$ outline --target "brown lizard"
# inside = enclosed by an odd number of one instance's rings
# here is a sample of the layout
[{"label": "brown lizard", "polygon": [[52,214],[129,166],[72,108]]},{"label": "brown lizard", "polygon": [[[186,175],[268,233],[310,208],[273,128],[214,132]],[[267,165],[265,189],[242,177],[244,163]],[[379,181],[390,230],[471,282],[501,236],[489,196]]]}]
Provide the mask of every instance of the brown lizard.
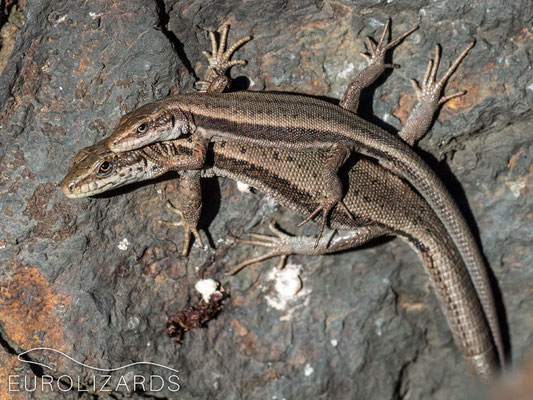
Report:
[{"label": "brown lizard", "polygon": [[[437,49],[437,56],[434,64],[433,65],[430,63],[425,79],[422,93],[418,88],[417,93],[421,99],[421,100],[415,109],[419,109],[425,110],[426,115],[428,109],[436,109],[437,105],[448,99],[459,94],[452,95],[439,100],[441,90],[443,85],[445,81],[453,71],[453,70],[457,65],[466,52],[466,51],[462,54],[460,58],[454,63],[450,69],[441,80],[437,83],[435,83],[435,76],[438,64],[438,58],[439,54]],[[358,79],[359,77],[354,80],[355,84],[351,84],[346,94],[341,103],[345,106],[350,103],[352,104],[356,103],[357,96],[357,91],[359,91],[365,86],[359,82],[364,82],[364,79]],[[190,158],[194,158],[194,151],[198,149],[193,146],[193,150],[189,159],[189,160],[181,159],[178,157],[172,157],[166,159],[165,163],[167,167],[174,167],[179,166],[186,167],[191,164],[189,164]],[[488,295],[491,301],[490,286],[488,293],[486,289],[488,286],[484,286],[485,282],[481,282],[481,287],[484,291],[482,294],[486,295],[481,297],[482,303],[487,310],[487,300],[486,296]],[[192,196],[194,201],[185,201],[184,204],[193,204],[192,210],[194,210],[199,216],[199,203],[198,196]],[[500,352],[501,349],[501,340],[499,340],[499,331],[493,332],[494,338],[497,347]],[[383,38],[381,39],[377,49],[371,47],[373,55],[379,54],[379,51],[383,52],[384,51],[382,46]],[[183,185],[186,190],[189,190],[189,192],[195,192],[190,190],[192,181],[196,186],[198,183],[196,177],[189,181],[187,185]],[[485,311],[489,317],[489,324],[492,316],[492,321],[494,324],[495,313],[491,314],[490,301],[488,308],[489,312]],[[410,137],[408,133],[412,132],[412,128],[407,130],[403,129],[401,134],[403,138],[408,138]],[[323,246],[316,249],[314,254],[320,254],[330,251],[325,250]],[[282,250],[277,249],[270,255],[281,255]],[[409,121],[414,121],[417,119],[413,117],[413,113],[408,120],[407,126],[409,125]],[[190,225],[191,226],[190,222],[185,221],[184,225],[187,230]],[[320,186],[320,190],[324,193],[324,185],[323,182]],[[306,247],[306,253],[314,253],[310,249]],[[379,57],[374,57],[370,60],[374,61]],[[331,249],[339,249],[335,246],[331,246]],[[307,210],[309,216],[310,211],[316,210],[316,208],[312,210]],[[322,164],[322,169],[324,164],[327,164],[327,161]],[[483,375],[483,374],[478,371],[478,375]],[[272,155],[270,158],[270,162],[272,162]],[[270,246],[275,247],[271,242]],[[358,215],[354,212],[353,214],[349,215]],[[295,247],[294,242],[291,247]],[[352,242],[350,245],[351,246],[355,245]],[[313,177],[316,181],[317,176]],[[304,242],[297,241],[297,243],[302,243]],[[276,241],[275,246],[279,245]],[[383,65],[379,67],[384,69]],[[474,280],[477,278],[474,274]],[[479,286],[479,278],[477,283]],[[412,139],[407,141],[412,142]],[[372,61],[371,63],[370,67],[372,67]],[[316,212],[315,214],[311,216],[316,216]],[[193,233],[196,231],[192,229]],[[264,245],[268,243],[263,242]],[[389,48],[390,44],[386,47]],[[279,150],[278,153],[274,153],[279,155]],[[377,63],[379,65],[379,59]],[[383,63],[381,59],[381,65]],[[161,157],[159,161],[161,163]],[[326,160],[330,160],[327,157]],[[307,215],[304,212],[303,215]],[[193,221],[196,218],[192,218]],[[351,221],[356,223],[357,221]],[[323,227],[324,223],[323,221],[322,225]],[[265,256],[260,258],[266,258]],[[358,221],[359,222],[361,225],[361,221]],[[321,174],[319,172],[318,176]],[[354,92],[356,95],[353,95]],[[352,97],[352,100],[349,99]],[[188,238],[188,235],[185,236]],[[416,117],[416,111],[415,114]],[[185,220],[185,214],[184,217]]]},{"label": "brown lizard", "polygon": [[337,203],[351,216],[343,198],[344,189],[336,173],[353,151],[377,160],[381,165],[406,179],[419,191],[443,223],[465,262],[480,298],[497,346],[500,362],[504,361],[504,352],[496,308],[483,257],[465,219],[451,196],[437,176],[406,142],[412,145],[425,134],[440,104],[465,92],[460,92],[441,97],[445,83],[474,44],[470,43],[453,63],[440,80],[435,80],[441,52],[437,46],[435,60],[430,62],[421,88],[414,84],[419,101],[410,114],[398,138],[359,117],[355,113],[361,89],[375,81],[387,66],[384,62],[385,51],[417,28],[411,30],[390,43],[383,45],[388,23],[376,48],[369,39],[370,66],[357,76],[349,86],[339,106],[307,96],[269,92],[248,92],[222,93],[225,85],[219,85],[202,93],[188,93],[165,98],[141,107],[127,114],[122,118],[108,142],[112,151],[125,151],[159,141],[189,135],[195,140],[195,151],[189,160],[172,160],[174,169],[196,169],[204,166],[208,141],[216,140],[231,140],[263,146],[295,150],[327,150],[330,156],[321,171],[323,197],[321,201],[302,223],[306,222],[322,211],[322,221],[318,241],[330,212]]},{"label": "brown lizard", "polygon": [[[340,210],[334,208],[330,217],[330,227],[343,231],[324,235],[315,248],[315,238],[308,236],[290,236],[280,232],[272,223],[270,227],[276,236],[254,235],[252,241],[240,241],[273,249],[263,256],[245,261],[232,270],[232,274],[246,265],[276,256],[285,257],[292,254],[304,254],[311,255],[326,254],[359,246],[374,238],[386,235],[398,236],[411,245],[420,256],[432,283],[455,340],[473,375],[486,381],[498,371],[498,359],[485,315],[462,259],[446,230],[426,201],[404,181],[369,159],[353,157],[347,163],[348,170],[346,174],[347,192],[344,200],[355,221]],[[304,216],[320,202],[323,186],[319,173],[329,157],[325,151],[307,152],[294,152],[229,142],[215,142],[207,157],[207,169],[200,173],[205,176],[223,176],[246,183],[270,195],[278,202]],[[119,153],[110,152],[104,140],[79,152],[72,167],[62,183],[62,191],[69,197],[87,197],[127,184],[156,177],[170,170],[166,159],[191,158],[195,147],[190,139],[177,140],[153,144],[142,149]],[[186,196],[179,201],[189,201],[190,197]],[[177,209],[171,206],[172,210],[181,214]]]}]

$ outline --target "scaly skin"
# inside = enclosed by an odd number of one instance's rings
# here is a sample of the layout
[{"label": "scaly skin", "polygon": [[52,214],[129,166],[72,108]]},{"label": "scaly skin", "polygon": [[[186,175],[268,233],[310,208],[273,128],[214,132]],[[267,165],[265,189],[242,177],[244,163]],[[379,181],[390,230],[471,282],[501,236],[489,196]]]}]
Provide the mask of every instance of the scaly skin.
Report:
[{"label": "scaly skin", "polygon": [[[325,254],[358,246],[373,238],[384,235],[396,235],[409,243],[419,254],[432,283],[455,340],[472,374],[487,382],[498,371],[498,361],[488,325],[474,287],[458,251],[441,222],[423,198],[404,181],[380,166],[366,159],[348,159],[350,168],[346,174],[347,190],[345,202],[356,221],[337,208],[332,211],[330,219],[331,227],[346,230],[331,237],[327,235],[321,239],[318,246],[314,247],[315,237],[289,237],[269,238],[260,235],[252,244],[270,247],[274,251],[261,258],[294,254]],[[216,142],[207,157],[209,168],[203,174],[223,176],[246,183],[270,195],[277,201],[302,215],[306,215],[320,203],[322,186],[320,171],[328,156],[327,152],[293,152],[227,142]],[[84,197],[99,193],[125,184],[158,176],[170,169],[167,160],[172,159],[183,159],[192,157],[194,144],[185,139],[157,143],[142,149],[118,154],[110,151],[104,141],[82,152],[62,183],[62,190],[68,197]]]},{"label": "scaly skin", "polygon": [[328,215],[337,204],[349,215],[343,196],[344,190],[337,173],[351,153],[356,152],[377,160],[381,165],[406,179],[417,189],[440,218],[459,250],[473,280],[497,346],[500,362],[504,361],[503,344],[492,290],[483,257],[470,228],[452,197],[438,177],[402,138],[409,143],[413,143],[426,133],[439,105],[458,94],[441,98],[444,84],[474,43],[471,43],[459,56],[438,83],[434,79],[438,68],[439,54],[430,64],[423,83],[423,89],[416,88],[420,100],[413,110],[398,138],[359,117],[349,110],[359,101],[349,94],[350,86],[342,103],[348,109],[317,99],[301,95],[263,92],[247,92],[223,93],[219,90],[184,94],[162,99],[139,108],[123,116],[108,142],[110,149],[116,152],[131,150],[153,143],[189,135],[196,141],[198,150],[191,159],[175,161],[175,169],[201,169],[205,163],[205,149],[210,141],[227,140],[267,147],[296,150],[327,150],[330,154],[321,171],[323,200],[304,222],[322,211],[323,215],[318,241]]},{"label": "scaly skin", "polygon": [[[326,222],[326,217],[331,212],[339,214],[330,222],[333,227],[352,229],[350,232],[340,237],[333,237],[331,241],[318,237],[313,246],[311,238],[292,238],[282,234],[272,228],[277,237],[256,236],[256,240],[248,242],[272,248],[271,252],[255,260],[244,261],[241,266],[274,256],[285,257],[290,254],[323,254],[356,246],[365,242],[374,237],[385,234],[391,234],[389,226],[367,224],[381,217],[371,213],[369,220],[360,220],[361,214],[346,205],[349,200],[348,193],[343,200],[340,182],[336,175],[337,169],[347,160],[354,143],[346,145],[342,139],[331,146],[329,157],[313,150],[314,154],[322,154],[323,162],[320,172],[314,172],[312,179],[308,176],[295,177],[291,175],[281,181],[275,179],[273,187],[269,183],[268,176],[258,175],[253,178],[249,175],[259,166],[267,168],[274,165],[273,176],[281,177],[285,172],[290,173],[294,172],[291,165],[287,171],[275,169],[287,167],[284,162],[279,162],[278,157],[284,150],[274,151],[261,160],[260,155],[267,150],[246,146],[239,147],[241,152],[254,154],[258,159],[246,161],[237,157],[229,157],[230,165],[226,164],[218,171],[221,176],[239,177],[239,173],[246,175],[255,185],[303,215],[309,215],[306,221],[314,218],[319,212],[323,211],[321,230]],[[503,348],[492,296],[480,254],[460,213],[442,185],[419,159],[403,147],[387,140],[378,130],[377,140],[367,148],[357,145],[356,149],[365,154],[374,156],[383,165],[404,175],[419,189],[450,231],[453,241],[458,245],[479,294],[484,311],[488,318],[493,337],[501,360],[503,360]],[[183,109],[176,108],[176,101],[172,99],[163,100],[143,107],[125,116],[120,125],[136,127],[135,136],[143,136],[149,133],[156,135],[178,135],[197,131],[196,117],[187,106]],[[439,81],[434,82],[439,62],[439,52],[437,47],[435,62],[431,61],[421,88],[414,86],[420,100],[411,113],[399,136],[411,145],[426,133],[435,112],[440,104],[463,93],[457,93],[442,97],[442,91],[445,83],[472,45],[472,43],[457,59]],[[446,311],[446,302],[450,293],[439,294],[438,284],[437,292],[455,338],[472,372],[483,379],[493,374],[497,367],[492,350],[479,350],[488,343],[480,330],[471,329],[473,325],[480,327],[478,322],[481,317],[474,312],[465,324],[455,321]],[[302,102],[283,114],[269,108],[265,113],[261,98],[252,105],[250,114],[255,130],[259,127],[259,131],[271,130],[274,136],[280,132],[286,134],[285,127],[291,125],[292,116],[296,123],[290,131],[293,136],[301,131],[305,135],[308,129],[312,130],[318,126],[312,122],[315,117],[330,122],[329,108],[325,113],[312,113],[315,109],[307,103],[311,99],[292,97],[287,102]],[[384,45],[384,39],[389,27],[388,22],[383,35],[376,48],[368,38],[369,53],[369,67],[360,73],[349,86],[340,104],[345,109],[355,111],[357,107],[361,90],[375,80],[385,68],[395,66],[383,63],[386,50],[412,32],[415,28],[389,43]],[[250,38],[244,38],[224,53],[227,26],[222,35],[222,43],[218,46],[212,34],[213,53],[208,57],[211,64],[205,81],[201,82],[206,93],[215,93],[214,99],[227,88],[229,80],[225,75],[226,69],[235,64],[243,64],[243,61],[228,61],[237,47]],[[189,146],[188,157],[179,157],[166,145],[151,146],[155,157],[147,147],[145,157],[156,161],[155,171],[162,166],[168,169],[183,169],[200,168],[204,165],[207,149],[205,141],[195,135],[197,143]],[[181,209],[190,209],[198,216],[201,207],[199,177],[199,173],[185,185],[180,182],[180,188],[184,189],[185,194],[180,194]],[[221,102],[210,100],[199,104],[200,109],[214,106],[220,108],[206,118],[216,120],[218,115],[223,117],[218,121],[213,121],[215,136],[219,131],[217,127],[227,128],[224,118],[229,112],[239,114],[244,108],[228,106]],[[454,261],[437,269],[437,275],[443,271],[447,271],[446,266],[452,265],[452,286],[444,285],[444,289],[459,285],[452,290],[460,294],[468,293],[463,300],[472,294],[461,282],[467,279],[461,273],[465,265]],[[298,203],[305,201],[298,195],[307,193],[307,186],[299,187],[299,192],[295,191],[291,184],[300,181],[308,183],[310,178],[316,185],[318,190],[310,195],[315,201],[315,208],[304,208]],[[197,217],[187,219],[187,214],[183,213],[184,220],[179,224],[184,226],[185,230],[193,232],[199,241],[196,229]],[[276,125],[274,120],[278,117],[284,117],[289,120],[289,125]],[[246,171],[241,171],[235,175],[231,171],[237,167],[231,163],[248,166]],[[459,333],[466,326],[468,332],[476,332],[467,339]],[[298,120],[289,113],[293,110],[301,111],[303,117]],[[461,308],[476,307],[468,300],[461,304]],[[222,163],[223,158],[215,156],[227,152],[220,149],[214,156]],[[407,152],[407,164],[397,162]],[[365,135],[365,124],[358,127],[363,131],[363,139],[369,139]],[[340,211],[332,208],[337,203],[345,209]],[[348,219],[345,225],[337,225],[339,221]],[[423,256],[427,252],[414,245]],[[310,119],[310,125],[297,124]],[[327,195],[318,201],[320,191]],[[318,143],[317,148],[328,147],[323,143]],[[372,136],[376,128],[371,126],[369,130]],[[426,265],[431,266],[434,260],[426,261]],[[387,206],[394,209],[394,205],[387,201]],[[246,126],[246,115],[241,116]],[[310,173],[306,170],[300,170],[301,174]],[[142,133],[140,130],[141,124],[145,124]],[[363,216],[367,209],[363,206]],[[281,99],[272,97],[275,102]],[[294,146],[300,150],[299,143]],[[286,159],[295,158],[293,154]],[[287,104],[280,103],[282,108]],[[245,114],[248,108],[244,105]],[[342,135],[347,133],[338,130]],[[186,244],[189,237],[186,233]],[[356,132],[360,137],[362,132]]]}]

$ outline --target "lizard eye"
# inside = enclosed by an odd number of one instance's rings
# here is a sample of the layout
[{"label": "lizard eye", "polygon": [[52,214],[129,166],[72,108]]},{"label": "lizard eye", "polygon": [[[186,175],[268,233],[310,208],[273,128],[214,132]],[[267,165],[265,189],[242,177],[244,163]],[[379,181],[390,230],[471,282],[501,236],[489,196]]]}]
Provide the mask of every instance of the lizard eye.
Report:
[{"label": "lizard eye", "polygon": [[106,176],[112,171],[112,167],[110,162],[109,161],[105,161],[101,163],[99,168],[98,171],[98,175],[101,176]]},{"label": "lizard eye", "polygon": [[144,123],[140,124],[137,129],[137,133],[140,135],[144,135],[148,129],[148,125],[145,121]]}]

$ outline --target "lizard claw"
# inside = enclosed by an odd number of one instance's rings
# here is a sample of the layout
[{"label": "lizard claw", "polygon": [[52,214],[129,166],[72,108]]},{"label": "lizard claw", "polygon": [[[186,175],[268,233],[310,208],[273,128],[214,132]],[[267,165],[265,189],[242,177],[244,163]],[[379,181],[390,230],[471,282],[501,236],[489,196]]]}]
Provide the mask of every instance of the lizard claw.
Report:
[{"label": "lizard claw", "polygon": [[[227,80],[224,78],[228,70],[233,66],[238,65],[242,66],[246,64],[246,60],[230,60],[231,57],[240,46],[252,39],[250,35],[239,40],[226,50],[228,32],[229,30],[229,25],[223,25],[220,41],[217,40],[214,32],[209,32],[212,48],[212,52],[203,51],[204,56],[207,58],[209,65],[204,80],[196,82],[201,86],[201,91],[207,91],[211,86],[218,87],[226,84]],[[219,80],[224,81],[217,84]]]},{"label": "lizard claw", "polygon": [[269,228],[273,235],[251,234],[252,240],[245,240],[237,239],[238,243],[269,248],[271,251],[261,256],[248,259],[234,267],[228,274],[232,276],[248,265],[260,262],[273,257],[280,257],[280,261],[278,264],[278,269],[283,269],[288,256],[293,254],[310,255],[326,254],[329,244],[337,231],[334,230],[320,239],[319,248],[316,248],[315,238],[310,236],[292,236],[285,233],[277,228],[275,220],[272,220],[269,224]]},{"label": "lizard claw", "polygon": [[376,81],[386,68],[399,68],[397,64],[385,63],[385,56],[388,50],[395,46],[414,31],[418,29],[418,26],[414,26],[409,30],[391,41],[387,41],[390,34],[390,19],[388,19],[380,39],[376,45],[371,37],[366,38],[367,53],[361,53],[367,61],[368,66],[362,71],[351,81],[342,98],[339,104],[342,108],[355,112],[357,111],[362,90]]},{"label": "lizard claw", "polygon": [[320,225],[320,230],[317,236],[316,241],[314,247],[316,248],[318,245],[322,236],[324,229],[327,224],[327,218],[335,205],[340,205],[343,209],[346,215],[353,221],[355,221],[355,218],[346,205],[342,200],[338,201],[334,201],[326,197],[322,200],[317,208],[303,221],[297,225],[298,227],[302,226],[313,219],[317,215],[322,211],[322,217]]},{"label": "lizard claw", "polygon": [[399,68],[399,65],[395,64],[384,64],[385,55],[388,50],[396,46],[402,40],[413,32],[418,29],[418,25],[416,25],[408,31],[399,36],[391,41],[388,41],[385,45],[385,40],[390,32],[390,17],[386,24],[379,42],[375,45],[373,40],[369,35],[366,39],[366,42],[368,53],[361,53],[366,59],[369,65],[376,64],[382,64],[386,68]]},{"label": "lizard claw", "polygon": [[190,243],[190,238],[192,234],[198,243],[199,247],[204,247],[201,237],[196,227],[189,224],[184,220],[183,213],[179,209],[174,206],[168,201],[166,205],[169,210],[181,217],[180,221],[171,221],[159,220],[159,223],[168,226],[179,227],[183,227],[184,231],[184,247],[182,252],[182,256],[187,256]]},{"label": "lizard claw", "polygon": [[435,52],[435,58],[429,61],[421,88],[415,79],[411,80],[412,85],[419,100],[432,103],[438,105],[442,104],[451,99],[465,94],[467,91],[461,91],[441,97],[442,91],[447,81],[452,74],[471,48],[474,46],[475,42],[473,41],[465,48],[448,69],[438,82],[436,80],[436,76],[440,61],[440,56],[441,50],[439,45],[436,45]]},{"label": "lizard claw", "polygon": [[436,76],[440,61],[440,46],[437,45],[435,51],[435,58],[429,61],[425,75],[421,85],[413,78],[411,82],[417,97],[418,101],[406,120],[402,129],[399,135],[405,142],[412,146],[426,134],[432,122],[433,117],[439,106],[450,100],[466,93],[465,91],[459,91],[448,95],[442,96],[442,92],[447,81],[454,72],[469,50],[474,46],[475,42],[471,42],[461,53],[452,64],[440,79],[436,82]]},{"label": "lizard claw", "polygon": [[261,256],[245,260],[231,269],[228,273],[230,275],[234,275],[247,266],[275,257],[280,257],[280,261],[278,264],[278,269],[282,269],[285,265],[286,259],[291,253],[292,246],[290,242],[295,238],[283,232],[277,228],[275,220],[272,220],[269,224],[270,231],[274,234],[274,236],[251,233],[250,235],[253,240],[247,240],[237,239],[238,243],[265,247],[275,249]]}]

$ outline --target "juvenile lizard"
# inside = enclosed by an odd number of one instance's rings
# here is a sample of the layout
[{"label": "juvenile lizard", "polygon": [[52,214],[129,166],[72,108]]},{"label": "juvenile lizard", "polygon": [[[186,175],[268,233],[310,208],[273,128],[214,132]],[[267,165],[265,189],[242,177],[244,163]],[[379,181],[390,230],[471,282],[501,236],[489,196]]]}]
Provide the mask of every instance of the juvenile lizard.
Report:
[{"label": "juvenile lizard", "polygon": [[[285,235],[271,224],[271,229],[277,236],[252,235],[255,240],[242,242],[272,248],[270,252],[260,257],[242,262],[233,272],[248,264],[276,256],[284,257],[291,254],[326,254],[359,246],[374,238],[385,235],[398,236],[411,245],[420,256],[432,283],[455,340],[472,374],[485,382],[498,371],[498,362],[489,327],[473,285],[461,257],[443,225],[424,199],[404,181],[369,159],[354,157],[347,161],[345,179],[347,186],[345,201],[355,221],[340,210],[334,208],[330,217],[331,228],[344,230],[333,235],[325,234],[315,248],[315,237],[296,237]],[[246,183],[266,193],[282,204],[304,216],[320,202],[323,186],[319,173],[328,156],[325,151],[305,152],[294,152],[231,142],[216,142],[207,156],[208,169],[201,172],[204,176],[223,176]],[[167,159],[191,158],[195,147],[191,140],[178,139],[173,141],[156,143],[142,149],[119,153],[110,152],[104,140],[79,152],[72,167],[62,183],[62,191],[69,197],[86,197],[127,184],[156,177],[170,170]]]},{"label": "juvenile lizard", "polygon": [[361,90],[375,81],[387,66],[384,62],[385,51],[412,31],[406,33],[387,45],[382,46],[388,24],[377,47],[370,43],[370,66],[355,78],[338,106],[324,101],[301,95],[269,92],[248,92],[222,93],[223,85],[202,93],[188,93],[165,98],[141,107],[124,116],[107,142],[112,151],[126,151],[159,141],[190,135],[195,140],[195,151],[189,160],[174,160],[173,167],[177,169],[196,169],[204,166],[207,144],[213,140],[229,140],[269,147],[294,150],[327,150],[329,156],[321,171],[323,197],[315,209],[310,212],[303,224],[322,211],[321,229],[317,242],[326,223],[326,218],[338,202],[350,216],[343,197],[343,187],[337,175],[339,169],[353,151],[377,160],[381,165],[406,179],[423,196],[442,222],[459,251],[474,283],[492,332],[501,362],[505,359],[498,318],[491,287],[483,257],[477,243],[456,203],[437,176],[406,142],[412,145],[425,134],[439,106],[462,92],[441,97],[444,85],[474,43],[467,46],[439,81],[435,81],[440,56],[438,46],[435,58],[429,64],[422,87],[414,86],[420,101],[413,109],[398,138],[359,117],[355,113]]}]

